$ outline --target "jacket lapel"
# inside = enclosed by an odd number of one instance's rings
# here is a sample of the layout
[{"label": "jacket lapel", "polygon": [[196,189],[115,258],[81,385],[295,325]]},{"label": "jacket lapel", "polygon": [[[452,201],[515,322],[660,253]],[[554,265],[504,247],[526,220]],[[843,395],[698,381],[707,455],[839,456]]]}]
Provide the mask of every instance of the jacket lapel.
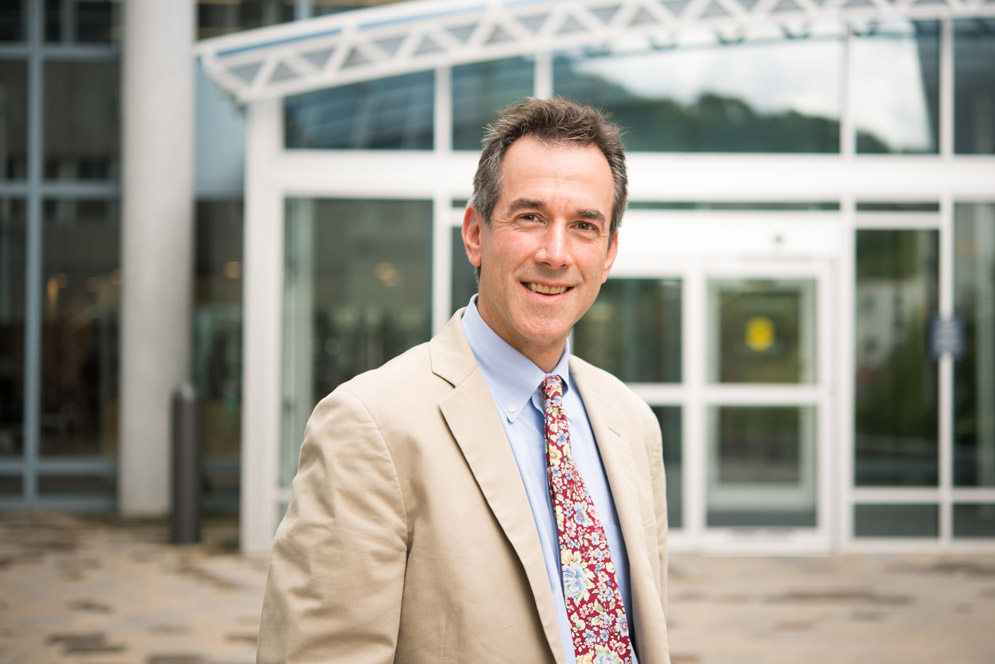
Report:
[{"label": "jacket lapel", "polygon": [[638,655],[640,643],[650,643],[656,640],[651,631],[660,608],[659,591],[653,582],[654,577],[649,559],[650,551],[646,541],[643,519],[637,488],[639,486],[630,452],[633,437],[642,436],[641,432],[634,432],[619,408],[600,392],[598,379],[589,365],[571,357],[571,372],[583,399],[584,403],[609,484],[616,509],[628,559],[635,640]]},{"label": "jacket lapel", "polygon": [[453,390],[440,401],[440,409],[475,478],[494,516],[519,557],[530,585],[545,633],[555,660],[562,664],[563,656],[558,627],[539,539],[519,470],[494,404],[490,391],[462,331],[460,309],[430,344],[433,371],[454,386]]}]

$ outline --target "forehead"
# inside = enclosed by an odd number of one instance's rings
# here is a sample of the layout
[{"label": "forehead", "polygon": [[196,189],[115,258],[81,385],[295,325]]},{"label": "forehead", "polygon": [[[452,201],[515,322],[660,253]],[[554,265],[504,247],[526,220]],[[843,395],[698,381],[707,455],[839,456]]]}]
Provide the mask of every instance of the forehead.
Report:
[{"label": "forehead", "polygon": [[582,145],[560,142],[544,142],[527,135],[512,144],[505,153],[501,168],[501,198],[516,197],[520,194],[520,189],[587,189],[593,197],[607,193],[610,199],[613,194],[613,178],[607,159],[598,147],[592,144]]}]

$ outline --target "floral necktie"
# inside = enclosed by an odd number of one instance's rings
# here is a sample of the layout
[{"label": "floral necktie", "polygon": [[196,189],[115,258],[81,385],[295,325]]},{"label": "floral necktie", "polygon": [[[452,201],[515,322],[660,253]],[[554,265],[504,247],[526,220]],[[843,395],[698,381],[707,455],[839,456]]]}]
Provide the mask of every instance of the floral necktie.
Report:
[{"label": "floral necktie", "polygon": [[566,416],[562,399],[562,379],[558,376],[547,376],[542,383],[544,397],[547,473],[556,519],[560,548],[563,588],[577,664],[628,664],[633,660],[625,610],[615,577],[615,571],[603,526],[572,457]]}]

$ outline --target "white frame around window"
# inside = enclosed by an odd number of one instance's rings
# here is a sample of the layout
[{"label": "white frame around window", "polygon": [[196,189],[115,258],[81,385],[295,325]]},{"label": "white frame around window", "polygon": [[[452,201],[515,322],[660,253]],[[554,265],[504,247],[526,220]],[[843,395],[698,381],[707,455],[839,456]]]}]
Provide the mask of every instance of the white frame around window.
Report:
[{"label": "white frame around window", "polygon": [[[953,507],[959,503],[995,503],[995,488],[954,487],[953,482],[953,359],[947,354],[938,360],[939,395],[939,417],[937,437],[939,460],[939,483],[937,487],[883,488],[855,486],[853,482],[853,434],[851,429],[850,433],[844,521],[848,524],[843,531],[842,548],[856,552],[879,553],[938,551],[991,551],[992,539],[957,539],[953,537]],[[948,194],[931,199],[940,208],[935,212],[853,212],[850,235],[855,239],[856,231],[865,229],[934,230],[939,233],[939,315],[946,317],[953,314],[954,300],[954,196]],[[855,537],[852,521],[853,511],[858,504],[915,505],[938,505],[939,538],[885,538]],[[855,284],[855,269],[851,269],[848,315],[852,315],[855,304],[852,300]],[[852,351],[846,361],[853,363]]]}]

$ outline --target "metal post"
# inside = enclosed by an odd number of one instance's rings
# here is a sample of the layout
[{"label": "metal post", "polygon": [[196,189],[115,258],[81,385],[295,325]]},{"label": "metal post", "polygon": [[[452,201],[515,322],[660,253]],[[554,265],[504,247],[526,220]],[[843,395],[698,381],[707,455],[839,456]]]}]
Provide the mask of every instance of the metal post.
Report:
[{"label": "metal post", "polygon": [[174,391],[172,401],[172,496],[171,540],[175,545],[200,542],[201,468],[201,423],[200,406],[196,389],[188,382],[182,382]]}]

